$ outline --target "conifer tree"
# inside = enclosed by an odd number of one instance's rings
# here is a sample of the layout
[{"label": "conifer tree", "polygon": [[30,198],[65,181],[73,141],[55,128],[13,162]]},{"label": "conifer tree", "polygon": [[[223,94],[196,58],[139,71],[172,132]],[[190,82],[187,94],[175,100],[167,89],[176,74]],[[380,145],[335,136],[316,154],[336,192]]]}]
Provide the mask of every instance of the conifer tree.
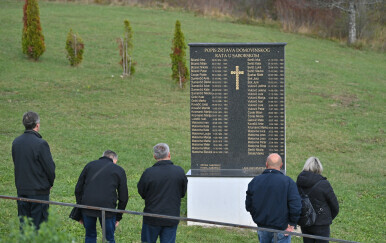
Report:
[{"label": "conifer tree", "polygon": [[185,85],[189,78],[189,71],[186,65],[186,53],[187,45],[186,45],[184,36],[181,30],[181,26],[180,21],[177,20],[175,26],[174,38],[172,42],[172,52],[170,55],[172,63],[172,79],[176,81],[176,83],[178,83],[180,88],[184,88]]},{"label": "conifer tree", "polygon": [[44,37],[42,33],[42,29],[40,23],[40,16],[39,11],[38,0],[25,0],[25,4],[23,8],[23,14],[24,12],[23,20],[24,24],[22,36],[22,47],[23,53],[36,60],[44,53],[45,49]]},{"label": "conifer tree", "polygon": [[83,59],[84,45],[83,41],[79,35],[73,33],[72,29],[71,28],[68,34],[66,42],[67,58],[69,59],[71,66],[76,66],[81,63],[82,59]]},{"label": "conifer tree", "polygon": [[133,33],[132,29],[128,20],[124,20],[124,37],[122,38],[118,38],[117,41],[119,45],[121,59],[120,64],[121,64],[123,69],[123,73],[122,76],[130,76],[135,73],[135,69],[134,67],[135,63],[132,59],[133,43]]}]

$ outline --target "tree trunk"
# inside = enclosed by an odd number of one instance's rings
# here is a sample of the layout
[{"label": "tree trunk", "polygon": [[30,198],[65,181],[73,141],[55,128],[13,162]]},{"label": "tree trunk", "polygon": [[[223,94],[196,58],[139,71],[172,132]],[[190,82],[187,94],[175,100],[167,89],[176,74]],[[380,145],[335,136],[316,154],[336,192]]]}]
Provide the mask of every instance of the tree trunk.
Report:
[{"label": "tree trunk", "polygon": [[121,39],[122,53],[122,64],[123,72],[122,76],[125,76],[126,74],[126,64],[127,66],[126,62],[125,51],[125,46],[123,38],[119,38]]},{"label": "tree trunk", "polygon": [[180,69],[179,71],[179,85],[182,90],[182,79]]},{"label": "tree trunk", "polygon": [[129,58],[129,63],[128,72],[128,76],[131,76],[131,64],[132,66],[131,55]]},{"label": "tree trunk", "polygon": [[351,0],[349,3],[349,29],[348,44],[352,44],[356,42],[356,11],[355,4],[353,0]]},{"label": "tree trunk", "polygon": [[126,72],[126,76],[130,76],[130,69],[127,67],[128,63],[128,59],[127,46],[127,42],[125,38],[125,58]]},{"label": "tree trunk", "polygon": [[74,41],[74,61],[76,59],[77,55],[77,45],[76,40],[76,36],[74,33],[73,37]]}]

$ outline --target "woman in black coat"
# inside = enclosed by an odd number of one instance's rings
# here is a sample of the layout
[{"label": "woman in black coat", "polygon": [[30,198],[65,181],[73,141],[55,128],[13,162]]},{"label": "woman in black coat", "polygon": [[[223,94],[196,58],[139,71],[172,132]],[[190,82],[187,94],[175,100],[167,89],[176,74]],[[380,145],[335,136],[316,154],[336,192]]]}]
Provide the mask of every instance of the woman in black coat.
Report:
[{"label": "woman in black coat", "polygon": [[[332,224],[332,220],[338,215],[339,209],[339,204],[336,196],[327,178],[322,176],[323,168],[319,159],[315,157],[310,157],[306,161],[302,172],[298,175],[297,182],[299,193],[303,192],[307,195],[310,190],[317,182],[321,181],[312,191],[308,196],[317,214],[317,217],[314,225],[307,227],[301,227],[302,233],[306,234],[330,237],[330,225]],[[329,241],[318,240],[309,238],[303,238],[303,243],[324,243]]]}]

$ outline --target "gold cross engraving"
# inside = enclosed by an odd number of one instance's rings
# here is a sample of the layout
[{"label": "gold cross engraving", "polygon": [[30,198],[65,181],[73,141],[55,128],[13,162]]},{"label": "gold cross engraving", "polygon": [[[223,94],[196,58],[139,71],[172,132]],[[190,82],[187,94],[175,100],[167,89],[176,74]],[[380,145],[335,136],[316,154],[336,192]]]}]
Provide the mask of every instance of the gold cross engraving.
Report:
[{"label": "gold cross engraving", "polygon": [[239,66],[236,66],[235,69],[236,69],[235,71],[231,71],[231,74],[235,74],[236,76],[236,90],[239,90],[239,76],[240,74],[244,74],[244,71],[240,71],[239,68]]}]

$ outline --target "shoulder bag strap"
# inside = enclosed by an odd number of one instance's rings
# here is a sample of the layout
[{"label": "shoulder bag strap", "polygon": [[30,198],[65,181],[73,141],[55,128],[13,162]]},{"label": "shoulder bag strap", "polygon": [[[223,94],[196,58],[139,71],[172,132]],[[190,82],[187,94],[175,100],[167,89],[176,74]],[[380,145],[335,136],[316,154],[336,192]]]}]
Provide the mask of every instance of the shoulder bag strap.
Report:
[{"label": "shoulder bag strap", "polygon": [[309,192],[307,193],[308,195],[315,189],[313,188],[317,188],[315,187],[323,180],[321,180],[319,181],[313,185]]},{"label": "shoulder bag strap", "polygon": [[93,181],[104,169],[110,165],[110,164],[108,161],[104,166],[99,169],[92,177],[90,181]]}]

